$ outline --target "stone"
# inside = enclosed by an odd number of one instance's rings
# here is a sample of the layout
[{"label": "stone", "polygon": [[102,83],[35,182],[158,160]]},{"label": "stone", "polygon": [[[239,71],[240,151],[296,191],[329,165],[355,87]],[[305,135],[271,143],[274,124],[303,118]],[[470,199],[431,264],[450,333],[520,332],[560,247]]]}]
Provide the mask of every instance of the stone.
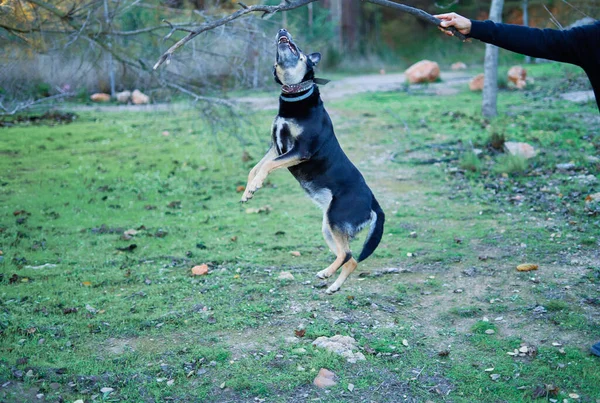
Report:
[{"label": "stone", "polygon": [[530,145],[526,143],[518,142],[504,142],[504,146],[507,152],[512,155],[518,155],[523,157],[529,159],[537,155],[537,151]]},{"label": "stone", "polygon": [[139,105],[149,104],[150,100],[150,98],[139,90],[135,89],[131,95],[132,104]]},{"label": "stone", "polygon": [[411,66],[405,71],[405,75],[409,83],[413,84],[418,83],[424,83],[436,81],[440,75],[440,70],[439,65],[435,62],[427,60],[423,60],[416,63]]},{"label": "stone", "polygon": [[321,368],[318,374],[315,378],[313,382],[314,385],[321,389],[333,386],[337,384],[335,380],[336,374],[324,368]]},{"label": "stone", "polygon": [[279,280],[294,280],[294,276],[289,272],[287,271],[283,271],[279,274],[278,279]]},{"label": "stone", "polygon": [[209,271],[209,268],[207,264],[203,264],[199,265],[192,267],[191,271],[192,275],[197,276],[207,275]]},{"label": "stone", "polygon": [[566,171],[574,169],[577,166],[573,163],[558,163],[560,164],[556,164],[556,168],[561,171]]},{"label": "stone", "polygon": [[521,89],[525,88],[526,84],[526,79],[527,73],[525,69],[521,66],[516,65],[510,68],[508,72],[508,80],[515,85],[517,89]]},{"label": "stone", "polygon": [[590,90],[591,91],[575,91],[561,94],[560,97],[565,100],[579,104],[583,104],[588,103],[595,102],[595,97],[594,92]]},{"label": "stone", "polygon": [[94,102],[109,102],[111,98],[109,94],[103,93],[95,93],[90,96],[90,100]]},{"label": "stone", "polygon": [[324,336],[320,337],[313,341],[312,345],[316,347],[323,348],[335,354],[341,355],[342,357],[346,358],[348,362],[355,363],[360,360],[365,360],[365,356],[361,353],[351,351],[357,349],[357,343],[355,339],[349,336],[336,335],[329,338]]},{"label": "stone", "polygon": [[115,96],[118,102],[121,103],[127,103],[130,101],[132,93],[130,92],[132,91],[123,91],[115,94]]},{"label": "stone", "polygon": [[482,91],[484,86],[484,75],[483,73],[474,77],[469,83],[469,89],[474,92],[478,91]]},{"label": "stone", "polygon": [[456,62],[451,65],[451,69],[455,71],[459,70],[463,70],[467,68],[467,66],[465,63],[461,62]]}]

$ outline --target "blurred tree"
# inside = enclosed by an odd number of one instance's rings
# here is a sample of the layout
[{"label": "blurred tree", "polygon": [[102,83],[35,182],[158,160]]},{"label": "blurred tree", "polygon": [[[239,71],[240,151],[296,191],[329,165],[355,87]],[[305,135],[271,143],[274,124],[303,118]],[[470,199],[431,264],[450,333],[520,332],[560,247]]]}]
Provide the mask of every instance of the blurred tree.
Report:
[{"label": "blurred tree", "polygon": [[[484,62],[484,83],[482,107],[482,112],[485,117],[493,117],[497,115],[498,72],[498,48],[493,45],[486,44],[486,50]],[[495,22],[502,22],[502,12],[504,4],[504,0],[492,0],[490,8],[489,19]]]}]

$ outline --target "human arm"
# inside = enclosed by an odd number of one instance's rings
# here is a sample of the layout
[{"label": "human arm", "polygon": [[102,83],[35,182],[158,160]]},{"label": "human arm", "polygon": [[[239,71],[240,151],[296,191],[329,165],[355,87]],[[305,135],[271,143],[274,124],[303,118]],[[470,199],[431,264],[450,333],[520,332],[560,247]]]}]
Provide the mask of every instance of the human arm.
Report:
[{"label": "human arm", "polygon": [[482,21],[470,20],[455,13],[450,13],[435,16],[442,20],[441,27],[455,26],[461,32],[481,41],[495,45],[511,51],[535,57],[581,65],[585,64],[586,59],[586,49],[593,49],[592,42],[597,43],[599,35],[599,24],[573,28],[569,30],[541,29],[533,28],[517,25],[496,23],[491,21]]}]

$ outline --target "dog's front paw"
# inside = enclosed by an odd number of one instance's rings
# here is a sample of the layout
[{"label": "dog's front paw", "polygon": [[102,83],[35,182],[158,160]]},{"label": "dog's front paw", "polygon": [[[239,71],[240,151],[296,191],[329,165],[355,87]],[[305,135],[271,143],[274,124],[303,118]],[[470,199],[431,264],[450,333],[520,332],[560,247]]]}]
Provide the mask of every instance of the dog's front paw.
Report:
[{"label": "dog's front paw", "polygon": [[240,201],[243,203],[247,202],[247,201],[253,197],[253,193],[255,192],[252,192],[248,189],[246,189]]},{"label": "dog's front paw", "polygon": [[330,295],[340,290],[340,286],[337,286],[334,282],[326,291],[325,290],[326,294]]},{"label": "dog's front paw", "polygon": [[317,277],[321,279],[326,279],[330,277],[331,276],[331,272],[330,274],[327,269],[324,269],[316,274],[316,278]]}]

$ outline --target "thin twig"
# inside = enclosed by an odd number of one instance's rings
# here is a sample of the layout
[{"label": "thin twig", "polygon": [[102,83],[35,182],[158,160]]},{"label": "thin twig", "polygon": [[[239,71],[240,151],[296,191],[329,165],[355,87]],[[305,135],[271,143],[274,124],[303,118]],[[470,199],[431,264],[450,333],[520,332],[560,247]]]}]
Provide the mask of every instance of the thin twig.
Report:
[{"label": "thin twig", "polygon": [[563,27],[560,23],[555,17],[551,11],[545,6],[547,5],[543,5],[543,6],[548,13],[549,13],[551,22],[553,22],[558,28],[562,30],[563,28]]},{"label": "thin twig", "polygon": [[295,2],[283,2],[276,6],[260,5],[247,6],[247,8],[243,8],[225,17],[203,24],[189,33],[183,38],[172,46],[162,55],[154,66],[155,71],[160,65],[166,62],[168,64],[174,52],[199,34],[226,24],[247,14],[258,12],[263,12],[262,18],[263,17],[282,11],[286,11],[301,7],[317,0],[299,0]]},{"label": "thin twig", "polygon": [[32,101],[22,102],[18,104],[10,111],[0,101],[0,107],[4,112],[0,113],[0,116],[6,116],[13,115],[21,110],[29,108],[35,105],[49,101],[67,97],[70,97],[76,95],[72,91],[67,93],[62,93]]}]

